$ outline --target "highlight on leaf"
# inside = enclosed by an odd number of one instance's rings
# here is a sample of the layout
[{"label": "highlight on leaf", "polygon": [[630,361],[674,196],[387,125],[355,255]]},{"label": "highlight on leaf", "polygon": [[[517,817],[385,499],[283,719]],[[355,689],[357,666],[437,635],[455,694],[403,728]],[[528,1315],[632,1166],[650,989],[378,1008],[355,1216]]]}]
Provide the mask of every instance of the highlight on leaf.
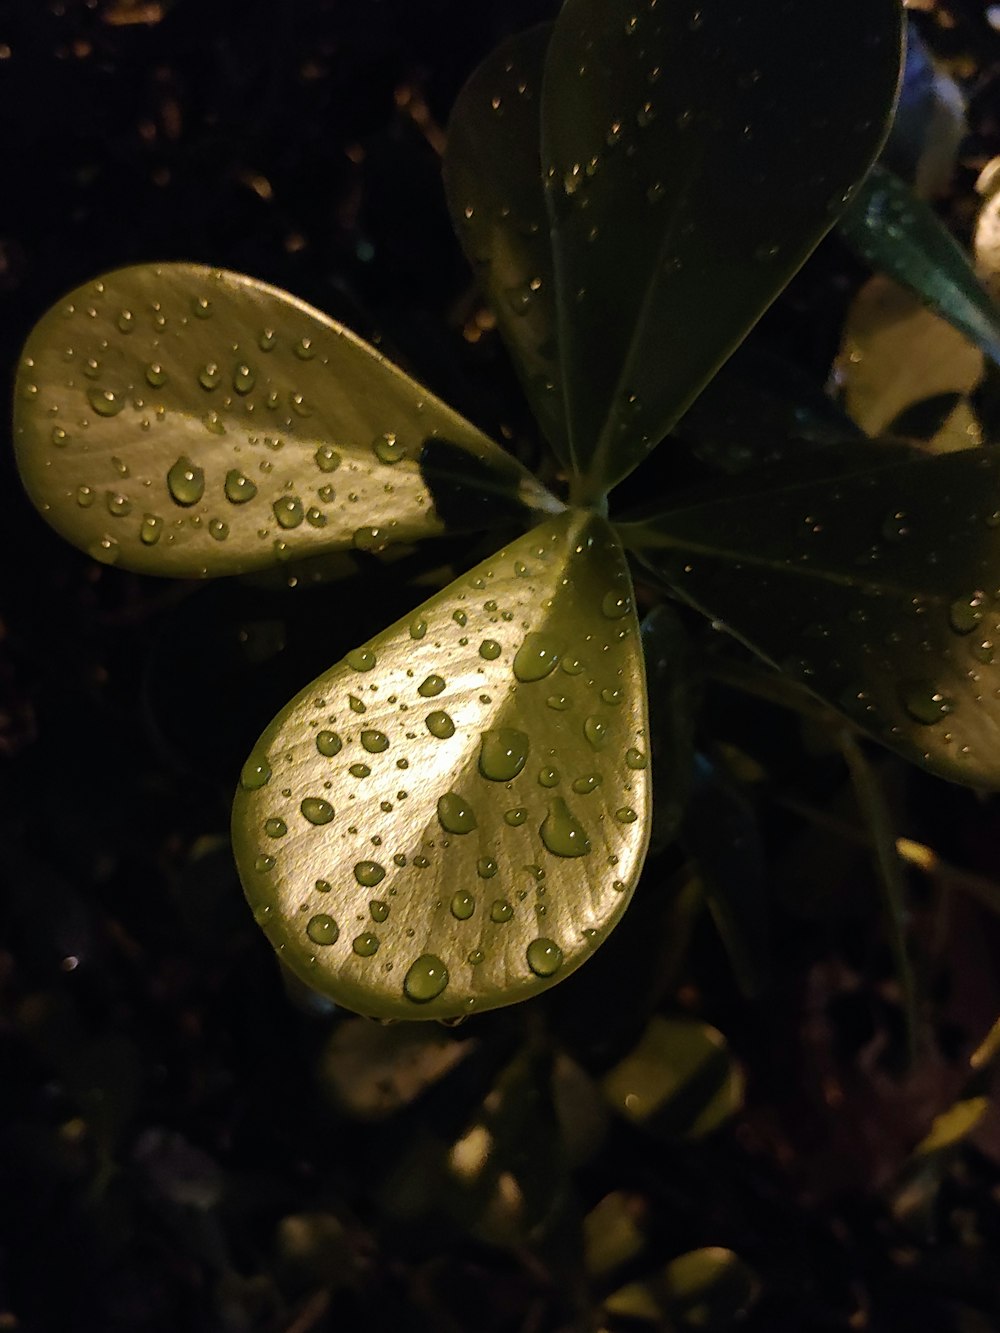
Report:
[{"label": "highlight on leaf", "polygon": [[621,917],[639,873],[650,833],[648,727],[642,654],[627,564],[610,526],[597,515],[569,511],[520,538],[336,665],[295,698],[264,733],[245,766],[233,813],[233,838],[240,875],[257,919],[288,966],[344,1006],[369,1015],[402,1018],[453,1017],[522,1000],[563,978],[588,957]]}]

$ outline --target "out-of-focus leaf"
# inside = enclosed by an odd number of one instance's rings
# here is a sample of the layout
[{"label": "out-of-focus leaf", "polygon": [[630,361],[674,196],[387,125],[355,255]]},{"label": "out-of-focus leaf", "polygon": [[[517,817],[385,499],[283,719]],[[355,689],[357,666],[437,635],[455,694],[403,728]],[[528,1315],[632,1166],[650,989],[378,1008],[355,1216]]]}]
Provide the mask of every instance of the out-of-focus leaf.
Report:
[{"label": "out-of-focus leaf", "polygon": [[639,1197],[615,1190],[603,1198],[585,1217],[583,1226],[586,1268],[591,1277],[603,1277],[636,1258],[645,1249],[646,1237],[639,1223],[644,1208]]},{"label": "out-of-focus leaf", "polygon": [[656,1136],[669,1139],[699,1139],[716,1130],[741,1108],[743,1097],[743,1077],[721,1033],[706,1023],[687,1017],[668,1018],[657,1015],[651,1020],[639,1042],[603,1079],[604,1092],[612,1106],[627,1119]]},{"label": "out-of-focus leaf", "polygon": [[994,301],[1000,298],[1000,156],[991,160],[980,174],[976,188],[983,200],[976,223],[974,238],[974,252],[977,275]]},{"label": "out-of-focus leaf", "polygon": [[561,459],[566,462],[566,425],[557,345],[552,253],[542,182],[540,158],[540,100],[543,64],[552,25],[545,24],[517,35],[500,45],[475,71],[459,95],[451,115],[444,164],[446,190],[453,221],[464,251],[475,269],[539,424]]},{"label": "out-of-focus leaf", "polygon": [[695,780],[681,832],[681,842],[694,861],[708,907],[730,959],[741,991],[755,997],[765,987],[769,969],[769,902],[765,891],[764,858],[752,802],[705,756],[700,754],[694,768]]},{"label": "out-of-focus leaf", "polygon": [[708,1331],[729,1328],[744,1318],[759,1296],[760,1284],[755,1272],[731,1250],[713,1246],[688,1252],[670,1261],[663,1274],[662,1280],[668,1312],[682,1327]]},{"label": "out-of-focus leaf", "polygon": [[404,1025],[382,1026],[360,1018],[346,1020],[338,1025],[324,1047],[319,1068],[320,1081],[342,1113],[366,1121],[382,1121],[410,1103],[459,1064],[474,1046],[475,1042],[455,1040],[447,1031],[427,1025]]},{"label": "out-of-focus leaf", "polygon": [[890,443],[863,443],[823,451],[798,465],[784,464],[729,482],[726,492],[687,503],[642,525],[621,525],[622,534],[683,597],[888,746],[950,780],[1000,787],[1000,709],[994,644],[1000,642],[1000,614],[994,597],[1000,585],[1000,452],[986,448],[935,456]]},{"label": "out-of-focus leaf", "polygon": [[679,828],[691,786],[694,757],[694,734],[701,700],[702,680],[696,670],[691,642],[677,613],[666,604],[659,604],[643,619],[641,630],[649,703],[650,737],[654,796],[652,819],[651,849],[655,852],[668,846]]},{"label": "out-of-focus leaf", "polygon": [[648,731],[644,671],[627,564],[610,526],[595,515],[572,510],[521,538],[337,664],[295,698],[264,733],[245,766],[233,813],[233,838],[239,872],[255,914],[286,965],[342,1005],[370,1015],[419,1019],[453,1016],[522,1000],[559,981],[593,953],[623,913],[642,864],[649,833]]},{"label": "out-of-focus leaf", "polygon": [[926,1157],[949,1149],[959,1144],[969,1136],[981,1121],[989,1108],[990,1100],[987,1096],[981,1095],[966,1098],[957,1102],[946,1111],[935,1117],[930,1130],[914,1151],[917,1156]]},{"label": "out-of-focus leaf", "polygon": [[882,157],[884,165],[912,184],[920,198],[933,198],[946,192],[950,184],[962,140],[967,132],[964,97],[959,87],[948,74],[936,68],[932,57],[911,21],[906,26],[905,61],[899,99]]},{"label": "out-of-focus leaf", "polygon": [[841,237],[863,261],[915,292],[924,304],[967,336],[986,355],[1000,363],[1000,312],[979,282],[970,259],[928,205],[918,198],[911,189],[885,168],[877,165],[864,181],[838,226]]},{"label": "out-of-focus leaf", "polygon": [[848,312],[837,368],[847,412],[867,435],[889,434],[926,441],[934,452],[951,452],[982,443],[982,434],[969,396],[982,377],[985,358],[966,336],[922,304],[919,297],[890,278],[877,274],[861,289]]},{"label": "out-of-focus leaf", "polygon": [[15,391],[15,445],[27,492],[49,523],[96,559],[143,572],[198,577],[248,571],[344,547],[370,550],[446,530],[438,501],[441,492],[462,529],[490,524],[498,505],[505,513],[557,508],[557,502],[511,457],[351,332],[286,293],[241,275],[184,263],[123,268],[74,291],[42,318],[25,345]]},{"label": "out-of-focus leaf", "polygon": [[559,342],[568,412],[570,453],[583,496],[599,496],[632,470],[673,425],[824,235],[882,144],[898,78],[901,54],[900,12],[896,0],[848,0],[832,9],[805,4],[627,5],[617,0],[568,0],[559,12],[547,53],[542,99],[542,159],[555,256]]}]

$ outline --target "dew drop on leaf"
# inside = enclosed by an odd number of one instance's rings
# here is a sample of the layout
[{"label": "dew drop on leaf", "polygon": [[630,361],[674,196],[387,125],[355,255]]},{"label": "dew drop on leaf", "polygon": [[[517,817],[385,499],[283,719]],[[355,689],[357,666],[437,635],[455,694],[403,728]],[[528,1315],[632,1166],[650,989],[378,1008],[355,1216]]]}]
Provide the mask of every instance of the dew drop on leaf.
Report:
[{"label": "dew drop on leaf", "polygon": [[385,868],[375,861],[366,860],[357,863],[354,867],[355,878],[359,884],[365,887],[374,887],[385,878]]},{"label": "dew drop on leaf", "polygon": [[513,917],[514,913],[513,908],[507,899],[498,899],[492,903],[490,911],[490,919],[495,923],[502,924],[510,921]]},{"label": "dew drop on leaf", "polygon": [[445,680],[439,675],[435,674],[431,674],[424,680],[418,688],[418,694],[422,697],[434,697],[440,694],[445,688]]},{"label": "dew drop on leaf", "polygon": [[437,800],[437,813],[440,824],[446,831],[457,835],[469,833],[477,827],[477,822],[472,808],[462,796],[454,792],[447,792]]},{"label": "dew drop on leaf", "polygon": [[543,634],[536,632],[529,632],[514,657],[513,670],[516,677],[520,682],[529,683],[543,679],[549,675],[556,666],[561,655],[559,645]]},{"label": "dew drop on leaf", "polygon": [[370,672],[377,664],[376,654],[370,649],[360,648],[352,650],[345,656],[345,660],[356,672]]},{"label": "dew drop on leaf", "polygon": [[919,724],[928,726],[937,724],[954,710],[954,701],[942,693],[932,680],[916,680],[901,683],[899,687],[899,697],[904,708],[911,718]]},{"label": "dew drop on leaf", "polygon": [[189,457],[181,456],[167,472],[167,487],[172,498],[178,505],[189,507],[195,504],[201,499],[204,492],[204,470],[195,465]]},{"label": "dew drop on leaf", "polygon": [[479,760],[479,772],[490,781],[507,782],[516,777],[522,770],[527,760],[530,742],[526,733],[510,728],[502,728],[485,732],[482,737]]},{"label": "dew drop on leaf", "polygon": [[390,743],[385,734],[377,730],[366,730],[361,733],[361,744],[368,753],[382,753],[388,749]]},{"label": "dew drop on leaf", "polygon": [[234,504],[241,504],[253,499],[257,493],[257,485],[235,468],[226,474],[224,489],[227,500]]},{"label": "dew drop on leaf", "polygon": [[447,712],[438,710],[428,714],[425,721],[428,731],[438,739],[447,739],[455,734],[455,726],[453,720]]},{"label": "dew drop on leaf", "polygon": [[528,945],[526,952],[526,958],[528,965],[532,972],[541,977],[547,977],[552,975],[562,966],[563,952],[553,940],[543,937],[538,937]]},{"label": "dew drop on leaf", "polygon": [[352,950],[361,957],[370,957],[377,952],[380,942],[377,936],[370,932],[362,932],[352,941]]},{"label": "dew drop on leaf", "polygon": [[459,920],[467,920],[473,915],[475,908],[475,897],[470,893],[460,889],[452,897],[450,907],[452,915]]},{"label": "dew drop on leaf", "polygon": [[548,813],[542,823],[540,829],[540,835],[543,843],[548,850],[555,855],[566,858],[586,855],[591,849],[589,840],[583,827],[569,810],[564,800],[557,797],[550,802]]},{"label": "dew drop on leaf", "polygon": [[448,984],[449,976],[447,969],[441,959],[432,954],[423,954],[412,963],[404,978],[403,989],[407,998],[416,1003],[425,1003],[434,999],[442,993]]},{"label": "dew drop on leaf", "polygon": [[316,735],[316,747],[319,753],[327,757],[334,757],[342,748],[342,740],[336,732],[329,730],[323,730]]},{"label": "dew drop on leaf", "polygon": [[339,927],[334,918],[327,914],[316,914],[309,919],[306,928],[306,934],[313,943],[325,946],[334,944],[339,936]]},{"label": "dew drop on leaf", "polygon": [[335,812],[333,806],[323,798],[315,797],[307,797],[301,802],[300,809],[303,816],[309,823],[316,825],[324,825],[330,822],[334,817]]},{"label": "dew drop on leaf", "polygon": [[271,768],[266,759],[252,756],[244,764],[240,777],[240,785],[245,790],[251,791],[260,789],[268,782],[271,776]]}]

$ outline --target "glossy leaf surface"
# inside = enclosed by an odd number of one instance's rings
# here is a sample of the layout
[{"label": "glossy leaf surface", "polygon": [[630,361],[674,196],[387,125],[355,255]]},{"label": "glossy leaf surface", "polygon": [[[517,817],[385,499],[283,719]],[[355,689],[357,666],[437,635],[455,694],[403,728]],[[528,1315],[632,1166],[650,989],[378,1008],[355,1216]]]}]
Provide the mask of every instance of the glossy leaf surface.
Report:
[{"label": "glossy leaf surface", "polygon": [[70,294],[39,322],[25,347],[16,388],[15,442],[21,475],[36,506],[62,535],[100,560],[143,572],[201,577],[253,570],[339,548],[378,549],[394,541],[439,534],[446,525],[434,502],[472,527],[489,521],[490,503],[511,507],[557,504],[512,458],[352,333],[286,293],[239,275],[183,263],[121,269]]},{"label": "glossy leaf surface", "polygon": [[344,1006],[371,1015],[410,1018],[449,1017],[524,999],[569,974],[618,922],[638,875],[648,838],[649,817],[646,701],[642,659],[627,567],[610,527],[597,516],[571,511],[526,535],[339,663],[295,698],[265,732],[245,767],[234,809],[233,832],[238,868],[257,917],[287,965]]},{"label": "glossy leaf surface", "polygon": [[542,161],[553,233],[560,347],[568,407],[571,455],[587,495],[600,494],[626,475],[667,432],[828,230],[881,145],[898,78],[901,50],[900,14],[896,0],[848,0],[833,9],[794,3],[702,5],[679,0],[637,5],[605,0],[567,0],[556,21],[546,61],[542,108]]},{"label": "glossy leaf surface", "polygon": [[460,92],[450,119],[444,164],[447,200],[461,244],[496,315],[498,326],[540,426],[562,460],[566,461],[566,424],[557,347],[552,253],[540,165],[540,103],[543,63],[552,25],[545,24],[514,36],[491,53]]},{"label": "glossy leaf surface", "polygon": [[885,168],[877,165],[867,177],[838,226],[841,237],[869,265],[913,290],[929,308],[953,324],[993,360],[1000,363],[1000,312],[979,283],[969,258],[929,206],[918,198],[912,190]]},{"label": "glossy leaf surface", "polygon": [[680,507],[638,529],[621,528],[625,541],[649,544],[643,555],[686,599],[891,748],[953,781],[1000,787],[1000,672],[996,663],[1000,635],[1000,452],[986,448],[935,456],[887,443],[868,442],[822,452],[798,465],[781,465],[730,484],[729,493]]}]

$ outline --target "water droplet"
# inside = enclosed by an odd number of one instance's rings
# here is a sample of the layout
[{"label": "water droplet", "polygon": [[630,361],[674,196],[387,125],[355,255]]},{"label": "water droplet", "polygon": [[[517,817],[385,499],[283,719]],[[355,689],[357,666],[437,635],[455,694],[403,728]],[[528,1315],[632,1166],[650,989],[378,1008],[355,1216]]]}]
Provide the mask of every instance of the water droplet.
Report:
[{"label": "water droplet", "polygon": [[300,810],[304,818],[310,823],[316,825],[324,825],[330,822],[334,817],[335,812],[333,806],[323,798],[315,797],[307,797],[300,803]]},{"label": "water droplet", "polygon": [[492,903],[490,911],[490,920],[496,923],[505,923],[510,921],[514,914],[513,908],[507,899],[498,899]]},{"label": "water droplet", "polygon": [[526,958],[528,965],[532,972],[541,977],[548,977],[554,974],[561,966],[563,961],[563,951],[551,939],[540,937],[532,941],[528,946],[526,952]]},{"label": "water droplet", "polygon": [[250,367],[245,364],[240,364],[235,367],[233,374],[233,388],[239,395],[245,395],[251,392],[255,386],[255,377]]},{"label": "water droplet", "polygon": [[881,532],[884,539],[893,542],[901,541],[908,536],[910,531],[908,517],[904,511],[894,511],[887,516],[881,526]]},{"label": "water droplet", "polygon": [[131,512],[132,506],[131,501],[123,495],[112,491],[107,491],[105,497],[106,508],[111,516],[126,516]]},{"label": "water droplet", "polygon": [[571,706],[571,701],[567,696],[559,694],[551,695],[546,698],[546,705],[551,709],[555,711],[567,711]]},{"label": "water droplet", "polygon": [[167,485],[172,499],[181,506],[188,507],[198,502],[204,493],[204,470],[195,465],[188,456],[180,456],[167,473]]},{"label": "water droplet", "polygon": [[307,522],[314,527],[325,527],[328,521],[327,516],[315,507],[310,507],[306,512],[305,517]]},{"label": "water droplet", "polygon": [[475,908],[475,899],[472,894],[463,890],[455,892],[451,900],[450,907],[452,915],[459,920],[467,920],[473,915]]},{"label": "water droplet", "polygon": [[635,822],[638,816],[636,812],[632,807],[624,806],[615,810],[615,817],[619,822],[629,824]]},{"label": "water droplet", "polygon": [[983,640],[974,644],[971,651],[973,655],[978,661],[984,665],[991,665],[995,658],[995,651],[993,642],[989,640]]},{"label": "water droplet", "polygon": [[204,320],[212,317],[213,309],[211,301],[207,297],[201,296],[192,300],[191,306],[193,314],[198,318]]},{"label": "water droplet", "polygon": [[160,363],[154,362],[147,365],[145,371],[145,377],[148,384],[154,388],[158,388],[163,387],[166,383],[168,378]]},{"label": "water droplet", "polygon": [[90,486],[83,485],[78,488],[76,495],[77,504],[83,508],[88,508],[92,506],[96,498],[94,490]]},{"label": "water droplet", "polygon": [[316,356],[316,348],[311,338],[302,336],[294,346],[294,352],[297,357],[302,360],[310,360]]},{"label": "water droplet", "polygon": [[[411,638],[416,641],[420,640],[426,635],[427,629],[427,625],[426,620],[421,617],[416,617],[409,623],[409,634]],[[429,678],[432,679],[440,679],[438,678]]]},{"label": "water droplet", "polygon": [[514,674],[519,681],[527,683],[543,679],[548,676],[558,663],[561,653],[559,645],[542,634],[532,632],[527,634],[514,659],[513,666]]},{"label": "water droplet", "polygon": [[570,812],[564,800],[555,797],[550,803],[548,813],[540,826],[540,835],[543,843],[550,852],[561,857],[575,857],[586,855],[591,849],[589,840],[583,827]]},{"label": "water droplet", "polygon": [[611,591],[604,596],[601,607],[603,615],[609,619],[620,619],[627,615],[631,608],[631,599],[627,594]]},{"label": "water droplet", "polygon": [[355,863],[354,874],[357,882],[364,887],[375,887],[384,879],[386,872],[383,866],[376,862],[368,860]]},{"label": "water droplet", "polygon": [[304,516],[303,504],[300,498],[295,496],[283,496],[272,503],[272,510],[279,525],[284,529],[292,529],[297,527],[302,523]]},{"label": "water droplet", "polygon": [[54,427],[51,434],[51,442],[57,447],[65,447],[69,439],[67,432],[62,427]]},{"label": "water droplet", "polygon": [[276,334],[274,330],[268,328],[263,330],[258,338],[258,345],[261,350],[266,352],[272,350],[276,344]]},{"label": "water droplet", "polygon": [[345,657],[347,664],[357,672],[367,672],[373,669],[377,663],[377,656],[371,649],[359,648],[350,651]]},{"label": "water droplet", "polygon": [[954,701],[942,693],[931,680],[916,680],[902,683],[899,688],[899,696],[904,708],[913,720],[920,724],[929,726],[938,723],[955,709]]},{"label": "water droplet", "polygon": [[362,763],[355,763],[349,766],[349,773],[356,778],[361,779],[365,778],[370,775],[371,771],[369,766]]},{"label": "water droplet", "polygon": [[306,928],[306,933],[309,939],[315,944],[325,946],[334,944],[339,937],[339,927],[334,918],[327,914],[316,914],[309,919]]},{"label": "water droplet", "polygon": [[156,515],[145,513],[140,526],[140,541],[145,545],[154,545],[159,541],[163,527],[163,519]]},{"label": "water droplet", "polygon": [[584,664],[577,656],[570,656],[563,659],[560,664],[561,669],[566,675],[575,676],[581,673],[584,669]]},{"label": "water droplet", "polygon": [[264,821],[264,830],[268,837],[275,838],[283,837],[287,832],[287,826],[284,820],[279,817],[271,817]]},{"label": "water droplet", "polygon": [[120,553],[119,543],[115,539],[106,535],[99,540],[89,545],[87,549],[92,558],[106,564],[112,564],[116,562]]},{"label": "water droplet", "polygon": [[438,695],[445,689],[446,683],[442,677],[436,674],[431,674],[422,682],[417,691],[420,696],[425,697],[434,697]]},{"label": "water droplet", "polygon": [[560,774],[558,770],[553,767],[547,766],[540,770],[538,776],[538,781],[540,785],[546,788],[551,788],[559,784],[560,780]]},{"label": "water droplet", "polygon": [[624,692],[621,688],[615,687],[606,687],[601,690],[601,697],[602,701],[609,705],[616,706],[620,704],[624,697]]},{"label": "water droplet", "polygon": [[483,962],[485,958],[485,954],[482,950],[477,948],[472,950],[468,955],[467,960],[469,964],[474,966]]},{"label": "water droplet", "polygon": [[123,395],[110,389],[103,389],[93,388],[87,391],[87,399],[92,409],[99,415],[106,418],[114,417],[125,407],[125,399]]},{"label": "water droplet", "polygon": [[209,533],[212,538],[217,541],[225,540],[229,533],[229,525],[218,518],[214,518],[209,521],[208,528]]},{"label": "water droplet", "polygon": [[244,765],[240,777],[240,786],[246,790],[256,790],[262,788],[269,780],[271,776],[271,769],[267,759],[257,756],[251,756]]},{"label": "water droplet", "polygon": [[314,459],[321,472],[328,473],[335,471],[340,466],[341,456],[331,445],[325,444],[315,450]]},{"label": "water droplet", "polygon": [[333,757],[339,753],[342,748],[342,739],[336,732],[329,730],[323,730],[318,733],[316,739],[316,747],[319,753],[326,757]]},{"label": "water droplet", "polygon": [[117,319],[116,324],[119,331],[124,334],[130,333],[135,328],[135,317],[132,311],[124,308],[120,313]]},{"label": "water droplet", "polygon": [[496,640],[488,639],[482,642],[479,648],[479,654],[483,659],[492,661],[497,659],[501,653],[501,646]]},{"label": "water droplet", "polygon": [[363,932],[352,941],[352,950],[361,957],[371,957],[377,952],[380,942],[377,936],[370,932]]},{"label": "water droplet", "polygon": [[528,736],[522,732],[508,727],[485,732],[482,737],[479,761],[479,772],[490,781],[507,782],[516,777],[522,770],[527,760],[530,744]]},{"label": "water droplet", "polygon": [[370,753],[381,753],[388,749],[390,743],[385,734],[377,730],[366,730],[361,732],[361,742],[364,749]]},{"label": "water droplet", "polygon": [[255,870],[261,873],[267,873],[274,869],[277,863],[275,856],[265,855],[260,855],[255,859],[254,866]]},{"label": "water droplet", "polygon": [[407,453],[406,448],[398,442],[394,433],[387,433],[374,440],[372,447],[373,451],[378,460],[384,464],[391,465],[398,463],[406,457]]},{"label": "water droplet", "polygon": [[599,786],[602,780],[600,774],[590,774],[575,779],[572,784],[572,788],[575,793],[582,795],[590,794]]},{"label": "water droplet", "polygon": [[217,363],[211,362],[203,366],[198,375],[198,380],[201,386],[206,390],[213,390],[218,387],[221,380],[221,372]]},{"label": "water droplet", "polygon": [[324,893],[328,893],[332,891],[332,885],[326,879],[320,879],[315,882],[314,887],[317,892]]},{"label": "water droplet", "polygon": [[478,826],[473,810],[465,799],[455,792],[448,792],[440,797],[437,802],[437,813],[440,824],[448,832],[455,834],[467,834]]},{"label": "water droplet", "polygon": [[234,504],[241,504],[253,499],[257,493],[257,485],[235,468],[226,474],[224,489],[227,500]]},{"label": "water droplet", "polygon": [[981,591],[976,591],[953,600],[949,608],[949,619],[952,629],[957,633],[964,635],[972,632],[984,617],[983,605],[986,595]]},{"label": "water droplet", "polygon": [[590,715],[584,722],[584,734],[591,747],[598,750],[604,746],[608,738],[608,723],[595,715]]},{"label": "water droplet", "polygon": [[361,699],[353,695],[349,695],[349,706],[352,712],[362,714],[366,712],[366,707]]},{"label": "water droplet", "polygon": [[383,923],[387,920],[390,913],[390,909],[388,904],[381,900],[372,900],[369,904],[369,911],[372,918],[376,923]]},{"label": "water droplet", "polygon": [[448,971],[441,959],[431,954],[424,954],[415,960],[407,971],[403,984],[404,994],[414,1003],[425,1003],[434,999],[442,993],[448,985],[449,977]]},{"label": "water droplet", "polygon": [[528,812],[526,808],[522,807],[516,807],[505,812],[504,817],[505,822],[510,826],[517,827],[523,824],[527,818]]},{"label": "water droplet", "polygon": [[467,614],[461,610],[457,610],[453,612],[452,617],[453,621],[461,627],[465,627],[467,623]]},{"label": "water droplet", "polygon": [[487,879],[494,877],[498,872],[498,864],[494,858],[490,857],[482,857],[477,862],[477,872],[480,878]]},{"label": "water droplet", "polygon": [[427,715],[425,723],[429,732],[438,739],[447,739],[454,735],[455,727],[453,720],[446,711],[435,711]]},{"label": "water droplet", "polygon": [[635,770],[644,770],[647,766],[648,760],[645,753],[634,747],[630,747],[626,752],[626,763],[629,768]]}]

